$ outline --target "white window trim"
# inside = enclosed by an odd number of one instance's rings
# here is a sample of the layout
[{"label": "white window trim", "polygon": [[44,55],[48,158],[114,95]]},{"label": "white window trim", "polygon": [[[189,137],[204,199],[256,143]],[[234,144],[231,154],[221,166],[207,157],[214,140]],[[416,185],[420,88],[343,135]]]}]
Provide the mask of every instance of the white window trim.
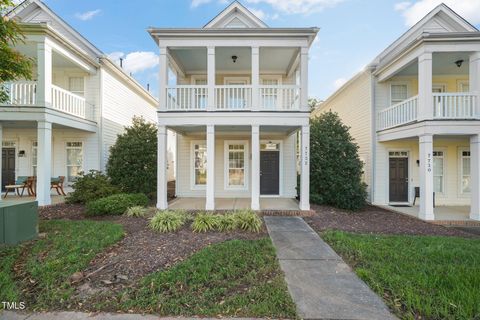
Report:
[{"label": "white window trim", "polygon": [[[471,152],[469,147],[460,147],[458,150],[458,173],[457,177],[458,189],[458,193],[459,197],[466,198],[470,197],[471,193],[472,192],[463,192],[462,188],[463,168],[463,158],[462,153],[465,151]],[[470,162],[471,160],[471,155],[470,157]],[[470,172],[470,176],[471,178],[471,174]],[[470,169],[471,171],[471,166]]]},{"label": "white window trim", "polygon": [[250,78],[248,77],[242,77],[231,76],[227,77],[224,77],[224,85],[228,85],[228,82],[231,81],[245,81],[245,85],[250,85]]},{"label": "white window trim", "polygon": [[[447,148],[443,147],[438,147],[440,148],[435,148],[434,147],[433,152],[443,152],[443,157],[442,155],[443,161],[443,171],[442,188],[443,192],[436,192],[436,196],[445,197],[447,196],[447,185],[446,180],[448,176],[447,169],[448,168],[447,161],[448,157],[447,152]],[[435,158],[433,155],[431,159]],[[434,173],[433,176],[435,176]]]},{"label": "white window trim", "polygon": [[[32,140],[31,143],[31,149],[30,166],[31,173],[32,177],[34,174],[34,172],[33,167],[35,166],[37,169],[37,173],[38,171],[38,140]],[[36,148],[37,154],[37,162],[34,166],[33,158],[33,152]],[[37,144],[36,146],[34,145]]]},{"label": "white window trim", "polygon": [[[248,140],[225,140],[224,143],[224,186],[225,190],[248,190],[249,182],[249,165],[250,156],[249,158],[250,153]],[[244,145],[244,186],[229,186],[229,150],[228,146],[232,144],[239,144]]]},{"label": "white window trim", "polygon": [[[457,91],[460,92],[464,92],[463,90],[463,86],[466,85],[470,86],[470,84],[469,80],[457,80]],[[472,91],[470,90],[470,88],[468,92]]]},{"label": "white window trim", "polygon": [[[192,140],[190,143],[190,184],[191,190],[206,190],[206,184],[204,185],[199,185],[195,184],[195,158],[194,156],[195,152],[194,148],[196,144],[204,144],[206,147],[206,140]],[[207,156],[207,164],[209,160]],[[208,174],[208,169],[207,171],[207,176]],[[207,153],[208,155],[208,151],[207,149]]]},{"label": "white window trim", "polygon": [[260,78],[260,84],[261,86],[265,85],[261,82],[264,80],[276,80],[278,81],[278,85],[282,85],[282,80],[283,80],[281,75],[261,75]]},{"label": "white window trim", "polygon": [[[64,145],[65,159],[64,165],[65,175],[64,173],[65,179],[65,184],[69,185],[73,184],[72,183],[68,181],[68,163],[67,165],[68,159],[68,154],[67,149],[70,148],[74,148],[72,147],[67,147],[67,143],[77,142],[81,142],[82,144],[82,163],[80,172],[81,171],[85,171],[85,162],[86,158],[85,153],[85,141],[82,139],[67,139],[64,141]],[[52,177],[55,174],[53,168],[54,168],[53,163],[53,157],[52,160]],[[52,145],[52,153],[53,151],[53,143]]]},{"label": "white window trim", "polygon": [[441,89],[443,94],[444,93],[447,92],[447,84],[445,83],[432,83],[432,92],[433,90],[433,89],[438,88],[436,89]]},{"label": "white window trim", "polygon": [[[260,193],[260,197],[269,198],[282,197],[284,193],[284,173],[283,160],[284,156],[283,145],[283,140],[278,140],[262,139],[264,140],[260,140],[260,145],[263,144],[271,142],[273,143],[277,143],[279,144],[279,148],[278,152],[280,153],[279,156],[280,160],[279,161],[279,194],[277,195],[261,195]],[[262,152],[261,148],[260,150],[260,154]],[[260,171],[260,166],[259,169]]]},{"label": "white window trim", "polygon": [[[412,153],[410,148],[388,148],[386,154],[386,164],[390,163],[389,162],[390,156],[390,152],[397,152],[395,151],[403,152],[407,152],[407,156],[393,156],[392,158],[408,158],[408,199],[406,203],[413,204],[413,199],[414,193],[412,187]],[[386,191],[385,198],[386,204],[403,204],[403,202],[391,202],[389,196],[389,188],[390,180],[389,171],[387,168],[386,173]],[[388,164],[387,167],[388,169]]]},{"label": "white window trim", "polygon": [[407,90],[407,96],[405,100],[411,97],[410,92],[410,85],[408,81],[394,81],[396,82],[391,82],[389,85],[389,106],[391,106],[401,102],[400,101],[395,103],[392,102],[392,86],[397,85],[405,85]]},{"label": "white window trim", "polygon": [[196,80],[208,80],[207,77],[207,75],[192,75],[191,78],[191,85],[197,85],[196,82]]}]

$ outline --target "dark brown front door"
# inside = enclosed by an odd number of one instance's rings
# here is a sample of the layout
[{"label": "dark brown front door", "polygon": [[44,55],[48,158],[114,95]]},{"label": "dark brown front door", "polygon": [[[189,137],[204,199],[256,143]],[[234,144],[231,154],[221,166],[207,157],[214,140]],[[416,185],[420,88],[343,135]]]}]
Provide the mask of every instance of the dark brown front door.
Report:
[{"label": "dark brown front door", "polygon": [[2,148],[2,184],[1,188],[3,192],[4,186],[7,185],[16,183],[15,182],[15,148]]},{"label": "dark brown front door", "polygon": [[408,158],[389,158],[389,202],[408,202]]},{"label": "dark brown front door", "polygon": [[279,159],[280,159],[278,151],[261,151],[260,160],[260,195],[279,195]]}]

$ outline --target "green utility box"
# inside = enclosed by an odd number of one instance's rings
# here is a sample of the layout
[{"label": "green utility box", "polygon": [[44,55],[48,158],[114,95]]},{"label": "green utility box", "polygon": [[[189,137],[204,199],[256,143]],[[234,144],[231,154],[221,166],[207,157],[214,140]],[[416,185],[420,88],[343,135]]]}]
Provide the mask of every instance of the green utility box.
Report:
[{"label": "green utility box", "polygon": [[6,201],[0,201],[0,244],[6,244],[13,245],[23,241],[34,239],[38,236],[38,205],[36,201],[18,203],[14,203]]}]

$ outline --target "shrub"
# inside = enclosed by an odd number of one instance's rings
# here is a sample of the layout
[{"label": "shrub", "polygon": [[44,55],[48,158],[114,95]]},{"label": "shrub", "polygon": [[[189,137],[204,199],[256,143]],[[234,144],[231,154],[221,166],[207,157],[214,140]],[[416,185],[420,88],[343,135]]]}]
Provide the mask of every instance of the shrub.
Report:
[{"label": "shrub", "polygon": [[150,227],[155,231],[164,232],[162,233],[168,232],[172,232],[176,231],[182,227],[186,223],[189,218],[188,214],[184,211],[164,210],[166,211],[157,211],[157,212],[150,222]]},{"label": "shrub", "polygon": [[261,219],[253,210],[248,209],[246,210],[237,211],[232,215],[234,215],[235,223],[236,228],[246,231],[253,232],[259,232],[261,228],[262,224],[262,220]]},{"label": "shrub", "polygon": [[358,146],[354,141],[349,132],[349,127],[343,124],[337,114],[332,112],[325,112],[318,117],[311,120],[310,129],[310,200],[314,203],[331,205],[342,209],[355,210],[362,208],[365,204],[366,194],[366,184],[362,182],[363,164],[358,155]]},{"label": "shrub", "polygon": [[116,142],[110,149],[110,156],[107,163],[107,174],[111,179],[113,184],[119,186],[123,192],[130,193],[143,193],[149,196],[154,197],[157,186],[157,129],[155,124],[146,122],[143,118],[134,116],[132,126],[126,128],[124,133],[118,136]]},{"label": "shrub", "polygon": [[194,218],[191,226],[193,231],[196,232],[203,232],[212,231],[218,228],[220,223],[221,217],[221,215],[216,215],[209,213],[198,213]]},{"label": "shrub", "polygon": [[227,213],[227,214],[219,216],[218,226],[218,230],[221,231],[232,231],[236,229],[236,222],[235,215],[232,213]]},{"label": "shrub", "polygon": [[87,211],[86,210],[87,215],[95,216],[100,215],[120,215],[124,213],[128,208],[135,206],[146,206],[148,203],[148,197],[143,194],[122,194],[113,195],[90,202],[88,202],[86,207]]},{"label": "shrub", "polygon": [[126,210],[125,215],[131,217],[144,217],[146,214],[148,210],[145,207],[141,206],[132,206],[134,207],[130,207]]},{"label": "shrub", "polygon": [[117,187],[113,186],[110,180],[106,175],[99,171],[95,170],[91,170],[87,173],[81,172],[80,175],[73,184],[72,187],[75,190],[67,196],[66,201],[69,203],[80,203],[84,204],[88,202],[109,196],[120,192]]}]

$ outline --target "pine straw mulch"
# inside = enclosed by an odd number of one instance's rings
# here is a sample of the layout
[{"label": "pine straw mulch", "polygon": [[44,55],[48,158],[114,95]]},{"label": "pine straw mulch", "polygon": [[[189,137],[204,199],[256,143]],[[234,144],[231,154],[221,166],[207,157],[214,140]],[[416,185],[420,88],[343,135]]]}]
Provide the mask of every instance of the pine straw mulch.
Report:
[{"label": "pine straw mulch", "polygon": [[312,209],[317,213],[313,216],[304,218],[307,223],[317,232],[328,230],[337,230],[358,233],[412,235],[454,236],[467,237],[472,237],[473,235],[458,229],[437,225],[414,218],[400,213],[396,213],[373,206],[367,206],[360,210],[354,212],[338,209],[328,206],[323,206],[313,205]]}]

